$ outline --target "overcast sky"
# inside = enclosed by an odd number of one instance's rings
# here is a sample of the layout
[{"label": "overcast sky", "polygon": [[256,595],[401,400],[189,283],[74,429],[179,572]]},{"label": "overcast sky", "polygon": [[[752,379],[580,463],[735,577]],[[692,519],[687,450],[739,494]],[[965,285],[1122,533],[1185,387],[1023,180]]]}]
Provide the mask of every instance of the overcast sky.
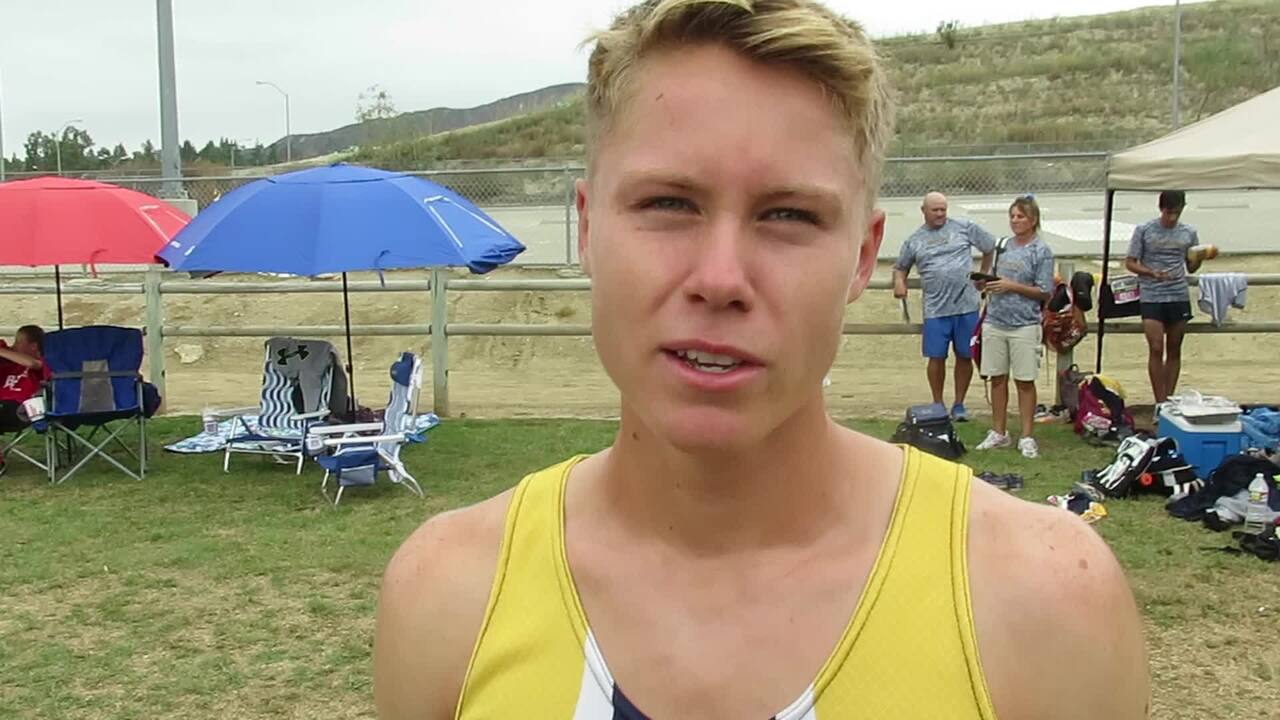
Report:
[{"label": "overcast sky", "polygon": [[[584,80],[587,53],[576,46],[590,30],[604,25],[628,0],[173,0],[180,135],[200,145],[219,136],[267,143],[285,134],[283,99],[271,88],[254,85],[257,79],[273,81],[289,92],[294,133],[324,131],[352,122],[358,93],[375,82],[387,88],[400,112],[440,106],[469,107],[551,84]],[[145,139],[159,140],[155,0],[0,0],[0,104],[5,155],[21,154],[21,141],[36,128],[51,132],[77,118],[100,146],[123,142],[132,151]],[[965,25],[1116,11],[1154,4],[1132,0],[1041,0],[1031,3],[984,0],[911,0],[905,1],[828,0],[832,7],[862,22],[876,36],[932,31],[940,20],[958,20]]]}]

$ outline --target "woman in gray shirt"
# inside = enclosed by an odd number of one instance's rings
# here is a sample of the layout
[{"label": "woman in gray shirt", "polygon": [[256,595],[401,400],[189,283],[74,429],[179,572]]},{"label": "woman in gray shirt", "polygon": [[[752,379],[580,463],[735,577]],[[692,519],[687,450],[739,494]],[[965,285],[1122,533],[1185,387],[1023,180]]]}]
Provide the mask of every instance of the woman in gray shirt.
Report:
[{"label": "woman in gray shirt", "polygon": [[1042,305],[1049,298],[1054,276],[1054,259],[1052,251],[1039,236],[1040,210],[1033,196],[1027,195],[1014,200],[1009,210],[1010,227],[1015,237],[1002,240],[997,252],[993,274],[1000,279],[985,282],[982,289],[990,295],[982,331],[981,376],[990,378],[993,419],[993,428],[975,449],[987,450],[1011,446],[1012,440],[1007,430],[1008,380],[1011,374],[1017,386],[1021,431],[1018,448],[1025,458],[1038,458],[1038,445],[1032,436],[1036,399],[1036,380],[1042,355],[1041,320]]}]

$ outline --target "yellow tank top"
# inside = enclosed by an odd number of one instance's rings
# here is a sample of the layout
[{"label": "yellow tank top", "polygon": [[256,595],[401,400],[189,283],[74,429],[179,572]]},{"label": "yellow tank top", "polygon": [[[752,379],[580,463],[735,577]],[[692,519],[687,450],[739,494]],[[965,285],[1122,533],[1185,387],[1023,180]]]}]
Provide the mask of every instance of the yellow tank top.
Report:
[{"label": "yellow tank top", "polygon": [[[774,715],[774,720],[926,719],[993,720],[995,716],[978,657],[966,566],[967,528],[971,470],[909,448],[889,528],[856,609],[833,652],[803,695]],[[466,676],[456,714],[459,720],[522,718],[578,720],[647,720],[617,687],[589,627],[568,567],[564,538],[564,492],[569,471],[582,458],[578,457],[525,477],[515,491],[508,511],[497,571],[485,617]]]}]

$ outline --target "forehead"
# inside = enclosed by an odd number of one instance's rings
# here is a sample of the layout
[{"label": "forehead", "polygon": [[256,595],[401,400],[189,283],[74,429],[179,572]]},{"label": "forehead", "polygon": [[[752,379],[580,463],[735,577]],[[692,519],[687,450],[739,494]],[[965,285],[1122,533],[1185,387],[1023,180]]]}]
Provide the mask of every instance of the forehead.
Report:
[{"label": "forehead", "polygon": [[864,173],[856,159],[853,138],[829,95],[818,82],[791,68],[753,61],[726,47],[706,44],[651,51],[633,68],[626,95],[598,139],[594,165],[599,174],[609,175],[636,169],[678,169],[684,173],[728,179],[825,185],[853,197],[862,197]]}]

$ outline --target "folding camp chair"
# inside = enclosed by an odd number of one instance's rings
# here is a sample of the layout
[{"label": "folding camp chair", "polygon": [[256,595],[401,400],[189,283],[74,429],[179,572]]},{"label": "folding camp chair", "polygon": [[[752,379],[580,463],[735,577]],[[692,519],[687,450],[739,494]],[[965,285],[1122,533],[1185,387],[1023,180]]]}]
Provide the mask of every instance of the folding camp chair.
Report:
[{"label": "folding camp chair", "polygon": [[296,474],[300,474],[306,454],[304,440],[309,428],[328,419],[335,401],[340,406],[346,403],[346,379],[333,346],[325,341],[276,337],[266,341],[261,398],[257,422],[251,424],[243,414],[235,414],[224,453],[224,471],[229,472],[230,457],[234,453],[269,455],[281,460],[296,461]]},{"label": "folding camp chair", "polygon": [[36,431],[33,427],[28,426],[19,430],[4,431],[0,429],[0,475],[4,474],[8,466],[8,461],[15,457],[19,457],[43,471],[48,472],[48,467],[47,463],[29,455],[19,445],[30,435]]},{"label": "folding camp chair", "polygon": [[[111,326],[90,326],[46,333],[44,341],[44,360],[52,375],[45,386],[46,414],[32,426],[45,434],[47,472],[51,482],[60,483],[68,479],[94,457],[101,457],[134,479],[141,480],[145,475],[146,465],[144,392],[140,370],[143,357],[143,335],[139,329]],[[107,452],[109,444],[119,448],[137,461],[137,473]],[[121,433],[135,423],[138,430],[137,452],[123,441]],[[65,459],[66,463],[76,462],[59,478],[59,463]],[[87,452],[75,462],[76,450]],[[88,428],[87,436],[80,433],[82,428]]]},{"label": "folding camp chair", "polygon": [[420,497],[424,495],[421,487],[399,458],[403,444],[425,442],[425,435],[415,430],[415,419],[422,378],[422,361],[412,353],[406,352],[389,368],[392,382],[390,397],[381,422],[312,427],[308,435],[308,443],[314,450],[323,447],[335,449],[330,453],[317,455],[317,462],[326,470],[320,490],[327,496],[327,483],[331,475],[335,476],[338,489],[333,502],[336,507],[346,487],[374,485],[378,471],[385,471],[392,482],[403,485]]}]

